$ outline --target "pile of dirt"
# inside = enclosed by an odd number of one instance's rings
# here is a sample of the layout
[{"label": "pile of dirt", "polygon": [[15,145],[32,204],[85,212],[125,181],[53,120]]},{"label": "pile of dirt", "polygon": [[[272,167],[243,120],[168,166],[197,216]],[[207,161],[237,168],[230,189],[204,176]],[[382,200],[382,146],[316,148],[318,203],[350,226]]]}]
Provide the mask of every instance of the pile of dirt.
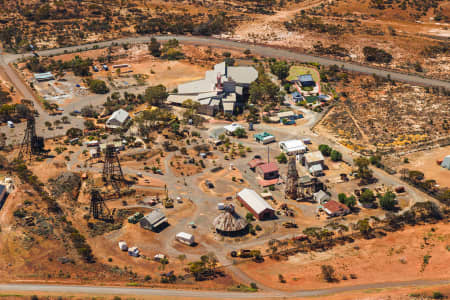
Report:
[{"label": "pile of dirt", "polygon": [[65,172],[54,178],[48,180],[50,190],[52,194],[55,198],[64,197],[68,197],[66,198],[73,201],[78,198],[78,196],[81,184],[81,178],[79,174],[71,172]]}]

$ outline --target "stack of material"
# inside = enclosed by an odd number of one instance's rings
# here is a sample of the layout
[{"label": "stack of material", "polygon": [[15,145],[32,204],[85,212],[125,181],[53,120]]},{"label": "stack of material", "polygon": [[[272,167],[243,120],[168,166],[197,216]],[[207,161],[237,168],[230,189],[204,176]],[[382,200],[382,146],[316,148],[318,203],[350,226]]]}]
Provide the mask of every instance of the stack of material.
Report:
[{"label": "stack of material", "polygon": [[228,205],[230,206],[225,207],[224,211],[218,216],[214,219],[213,223],[215,227],[217,232],[221,234],[230,236],[237,235],[243,233],[247,227],[248,223],[235,212],[233,205]]}]

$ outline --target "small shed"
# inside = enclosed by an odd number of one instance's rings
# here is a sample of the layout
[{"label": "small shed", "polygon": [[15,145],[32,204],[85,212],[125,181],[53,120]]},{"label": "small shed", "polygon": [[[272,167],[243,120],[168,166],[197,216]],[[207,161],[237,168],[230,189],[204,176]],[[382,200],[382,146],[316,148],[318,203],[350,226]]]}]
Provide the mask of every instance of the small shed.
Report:
[{"label": "small shed", "polygon": [[330,200],[330,196],[322,190],[319,191],[313,194],[313,197],[316,202],[320,204],[323,204]]},{"label": "small shed", "polygon": [[166,223],[168,219],[167,218],[164,214],[164,213],[159,210],[154,210],[149,214],[143,217],[140,221],[140,226],[145,229],[150,230],[154,230],[164,223]]},{"label": "small shed", "polygon": [[320,176],[323,172],[323,170],[322,165],[318,164],[314,164],[316,165],[312,165],[309,169],[310,174],[314,176]]},{"label": "small shed", "polygon": [[450,170],[450,155],[447,155],[443,160],[441,164],[441,168],[442,167],[446,169]]},{"label": "small shed", "polygon": [[185,232],[179,232],[178,234],[177,232],[175,239],[180,242],[188,245],[191,246],[195,243],[195,240],[193,235]]}]

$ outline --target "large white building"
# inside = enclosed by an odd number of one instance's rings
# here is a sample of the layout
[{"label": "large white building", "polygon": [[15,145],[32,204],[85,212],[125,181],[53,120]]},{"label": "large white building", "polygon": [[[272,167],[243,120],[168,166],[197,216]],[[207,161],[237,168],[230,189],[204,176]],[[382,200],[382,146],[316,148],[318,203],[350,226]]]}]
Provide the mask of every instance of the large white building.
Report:
[{"label": "large white building", "polygon": [[244,66],[229,66],[224,62],[215,65],[213,70],[206,71],[204,79],[194,81],[178,85],[176,94],[170,94],[167,100],[169,104],[181,105],[185,100],[191,100],[200,104],[199,112],[204,114],[213,115],[220,111],[231,114],[235,112],[238,104],[243,102],[248,94],[248,90],[251,83],[257,79],[258,73],[254,67]]},{"label": "large white building", "polygon": [[286,140],[288,141],[283,141],[279,142],[279,146],[282,151],[288,155],[295,155],[304,153],[308,150],[307,149],[306,145],[300,140]]}]

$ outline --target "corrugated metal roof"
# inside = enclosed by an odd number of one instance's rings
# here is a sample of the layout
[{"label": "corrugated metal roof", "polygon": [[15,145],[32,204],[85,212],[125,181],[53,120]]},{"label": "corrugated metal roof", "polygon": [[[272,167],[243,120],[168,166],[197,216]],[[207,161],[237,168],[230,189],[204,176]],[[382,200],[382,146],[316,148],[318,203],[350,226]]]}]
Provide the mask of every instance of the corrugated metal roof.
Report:
[{"label": "corrugated metal roof", "polygon": [[203,93],[210,92],[214,91],[215,87],[215,83],[210,80],[204,79],[200,79],[202,80],[198,80],[178,85],[178,93],[181,94],[190,94]]},{"label": "corrugated metal roof", "polygon": [[107,121],[108,124],[113,119],[118,121],[121,123],[125,122],[129,116],[129,113],[122,109],[118,109],[120,110],[116,110]]},{"label": "corrugated metal roof", "polygon": [[236,67],[228,67],[227,72],[227,77],[235,81],[239,84],[249,84],[256,80],[258,77],[258,73],[256,69],[253,67],[240,66]]},{"label": "corrugated metal roof", "polygon": [[306,150],[306,146],[305,145],[302,141],[298,140],[286,140],[288,141],[283,141],[279,143],[280,147],[283,145],[287,152],[303,151]]},{"label": "corrugated metal roof", "polygon": [[154,210],[149,214],[145,216],[144,216],[143,220],[144,219],[150,223],[152,227],[157,227],[163,223],[167,221],[167,217],[162,212],[158,210]]},{"label": "corrugated metal roof", "polygon": [[266,163],[259,165],[258,164],[258,168],[264,173],[266,173],[278,171],[278,167],[276,163],[274,162],[268,162],[270,163]]},{"label": "corrugated metal roof", "polygon": [[258,214],[262,213],[264,210],[268,209],[273,210],[273,208],[260,196],[253,190],[245,188],[237,194],[244,201]]},{"label": "corrugated metal roof", "polygon": [[305,159],[307,163],[312,163],[317,162],[324,161],[324,158],[321,152],[319,151],[313,151],[315,152],[310,152],[305,154]]}]

